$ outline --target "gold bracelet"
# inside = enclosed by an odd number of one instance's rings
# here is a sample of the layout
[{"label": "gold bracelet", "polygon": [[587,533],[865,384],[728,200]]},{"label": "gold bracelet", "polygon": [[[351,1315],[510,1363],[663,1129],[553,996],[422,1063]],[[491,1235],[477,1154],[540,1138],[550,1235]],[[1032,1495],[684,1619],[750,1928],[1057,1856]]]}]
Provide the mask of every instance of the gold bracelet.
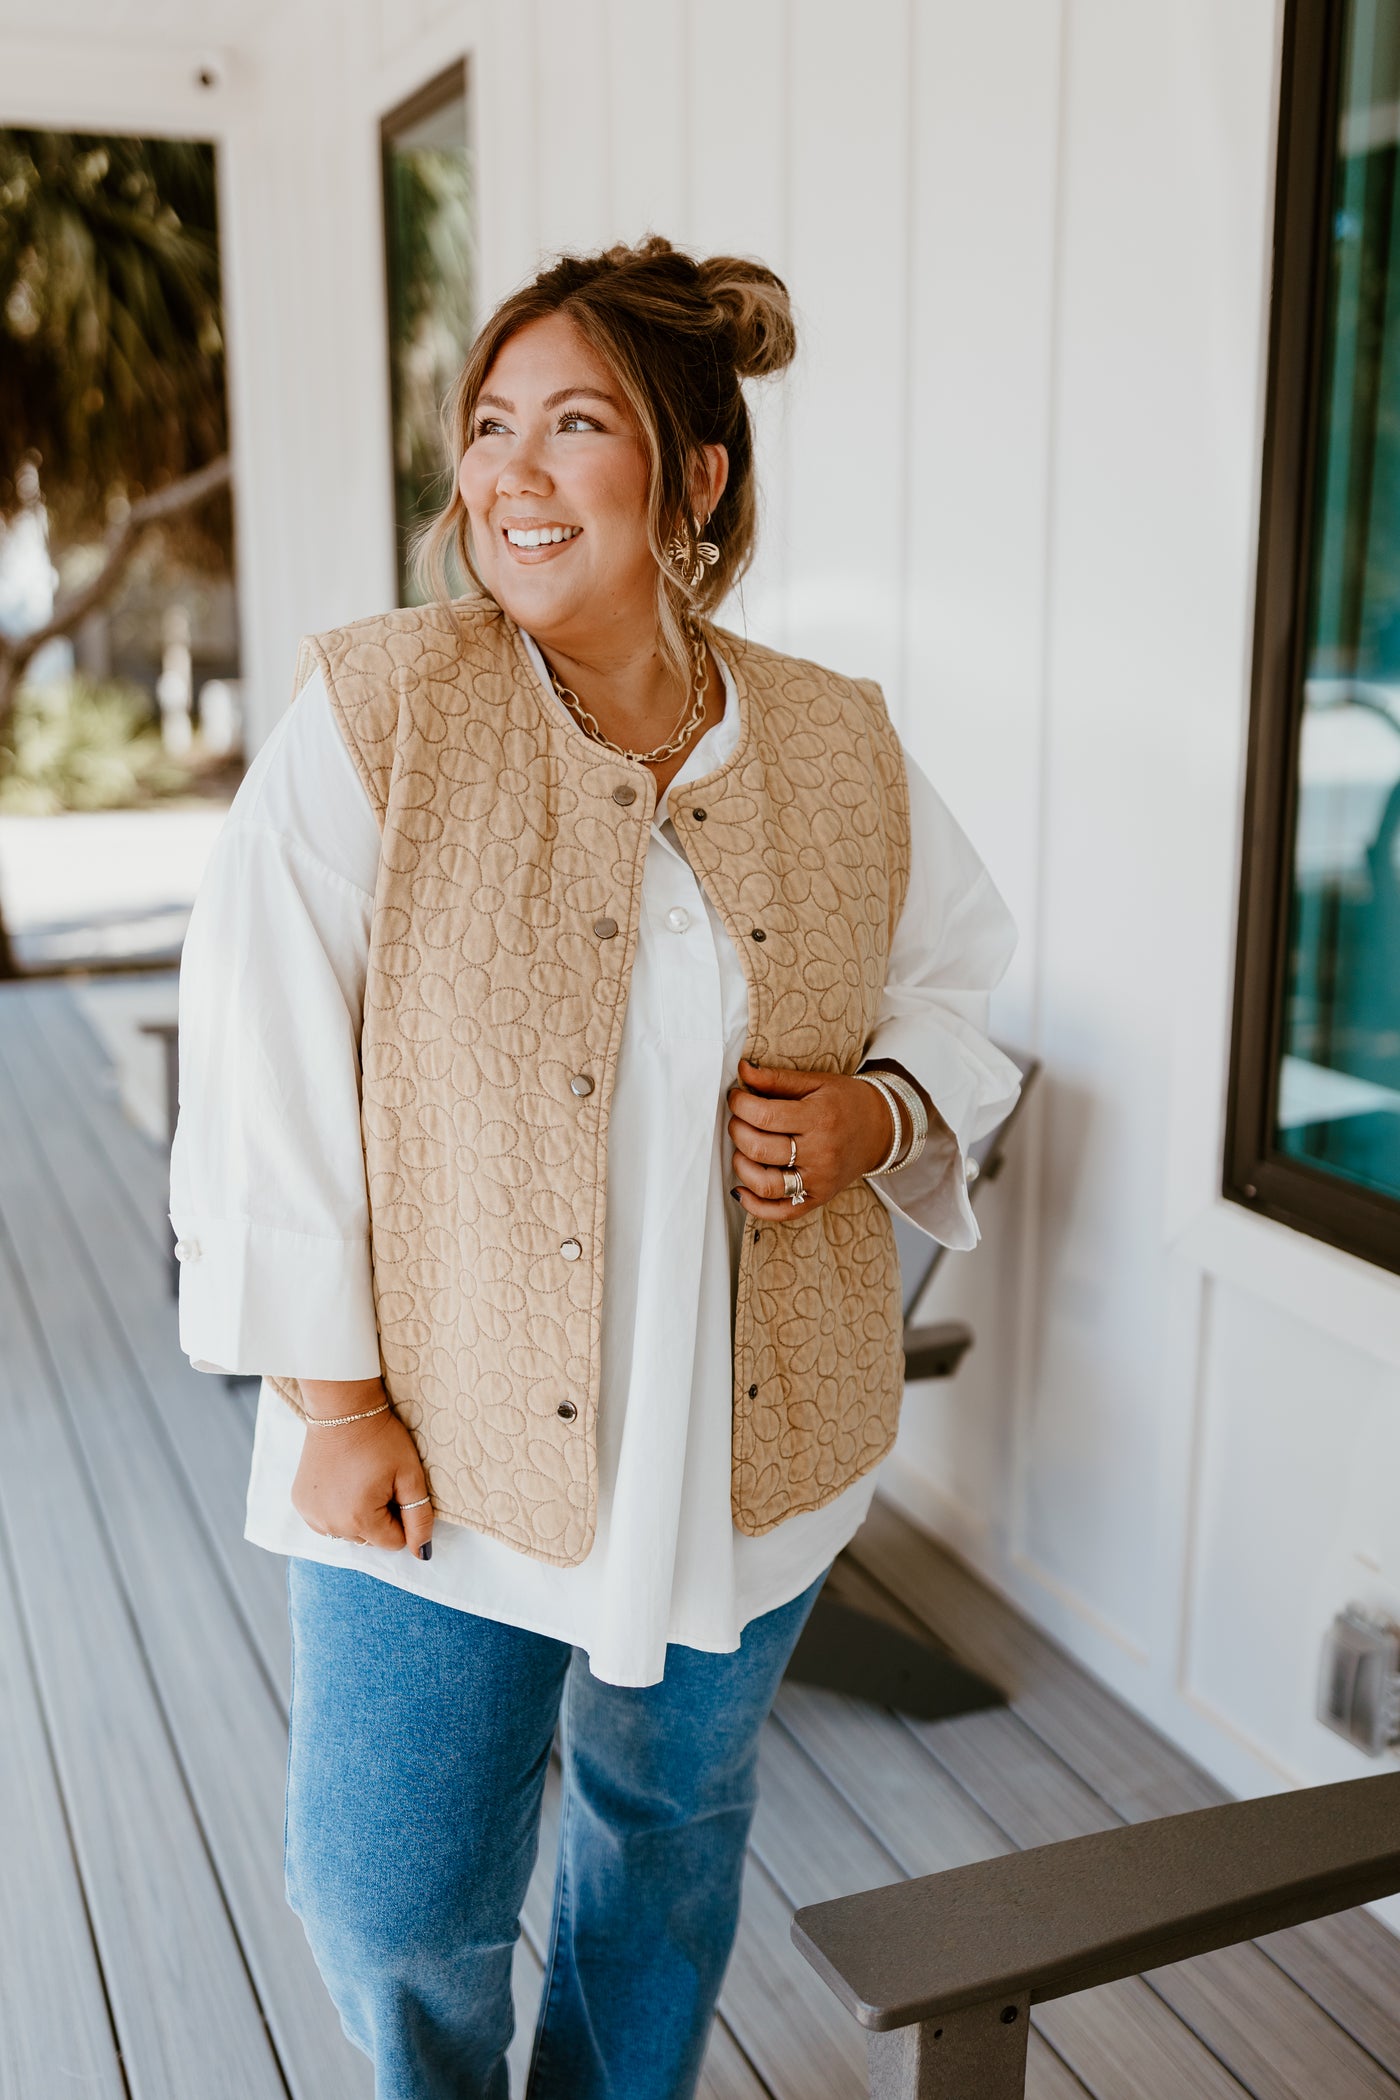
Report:
[{"label": "gold bracelet", "polygon": [[387,1401],[374,1409],[337,1418],[317,1418],[308,1414],[304,1416],[308,1426],[341,1426],[363,1420],[373,1418],[390,1410],[390,1403]]}]

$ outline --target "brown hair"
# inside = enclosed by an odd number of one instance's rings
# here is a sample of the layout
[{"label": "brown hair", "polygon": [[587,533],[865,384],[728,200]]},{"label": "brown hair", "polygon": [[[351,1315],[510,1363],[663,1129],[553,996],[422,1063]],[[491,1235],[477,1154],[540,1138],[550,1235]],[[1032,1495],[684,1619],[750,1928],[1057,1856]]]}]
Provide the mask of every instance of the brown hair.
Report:
[{"label": "brown hair", "polygon": [[[741,380],[780,372],[793,358],[797,344],[788,294],[780,278],[761,264],[723,255],[698,262],[654,235],[634,247],[619,245],[589,256],[564,256],[501,303],[476,337],[444,409],[444,429],[454,476],[451,499],[421,535],[415,552],[420,575],[439,600],[448,600],[447,557],[454,552],[466,575],[487,595],[473,563],[467,514],[455,476],[471,438],[476,404],[490,368],[507,340],[531,320],[564,313],[613,372],[650,454],[648,537],[657,565],[658,632],[663,653],[684,679],[689,676],[686,618],[708,615],[748,567],[754,551],[757,517],[752,431]],[[679,531],[688,538],[707,443],[727,447],[729,480],[703,535],[718,546],[719,558],[690,589],[666,559],[667,544]]]}]

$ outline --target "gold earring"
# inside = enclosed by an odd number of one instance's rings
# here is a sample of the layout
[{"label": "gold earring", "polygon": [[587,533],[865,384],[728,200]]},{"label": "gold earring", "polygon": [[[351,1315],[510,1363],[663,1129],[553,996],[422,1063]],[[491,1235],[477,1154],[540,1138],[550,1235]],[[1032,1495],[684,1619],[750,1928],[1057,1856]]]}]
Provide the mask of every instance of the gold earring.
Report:
[{"label": "gold earring", "polygon": [[697,514],[692,520],[692,528],[688,534],[679,533],[667,544],[667,559],[681,580],[690,591],[696,590],[704,579],[705,570],[719,561],[719,549],[715,544],[700,537],[703,527]]}]

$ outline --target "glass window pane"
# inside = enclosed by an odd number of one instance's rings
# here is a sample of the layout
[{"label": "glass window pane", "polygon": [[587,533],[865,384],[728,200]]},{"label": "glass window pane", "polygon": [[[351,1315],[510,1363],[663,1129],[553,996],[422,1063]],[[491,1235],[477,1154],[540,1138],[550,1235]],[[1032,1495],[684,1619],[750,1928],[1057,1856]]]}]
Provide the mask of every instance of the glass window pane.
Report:
[{"label": "glass window pane", "polygon": [[1347,0],[1333,198],[1329,294],[1292,879],[1288,978],[1275,1138],[1282,1153],[1367,1188],[1400,1197],[1400,184],[1400,0]]},{"label": "glass window pane", "polygon": [[414,532],[445,502],[450,484],[441,438],[440,407],[473,336],[477,278],[474,168],[469,139],[465,68],[458,68],[383,124],[386,257],[392,402],[395,507],[401,604],[417,602],[420,596],[410,577],[408,557]]}]

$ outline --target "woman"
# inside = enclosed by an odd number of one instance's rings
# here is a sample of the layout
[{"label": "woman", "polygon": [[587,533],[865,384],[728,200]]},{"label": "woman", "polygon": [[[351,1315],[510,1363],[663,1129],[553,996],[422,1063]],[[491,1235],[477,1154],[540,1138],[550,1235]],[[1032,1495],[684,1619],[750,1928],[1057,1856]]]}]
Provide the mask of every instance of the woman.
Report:
[{"label": "woman", "polygon": [[708,622],[751,558],[757,506],[744,378],[781,370],[795,349],[785,288],[757,264],[688,258],[654,240],[559,264],[502,304],[470,352],[449,412],[457,485],[427,544],[430,567],[455,548],[476,595],[363,621],[305,645],[294,704],[249,767],[195,907],[181,971],[182,1105],[171,1184],[182,1266],[181,1343],[201,1367],[262,1375],[247,1536],[288,1556],[295,1676],[287,1802],[287,1887],[351,2039],[373,2058],[383,2100],[505,2095],[511,1963],[556,1723],[562,1719],[563,1810],[554,1923],[529,2089],[536,2100],[691,2094],[734,1931],[760,1728],[825,1570],[864,1518],[902,1396],[900,1297],[888,1204],[955,1248],[975,1245],[965,1149],[1012,1105],[1019,1076],[981,1032],[1015,932],[976,854],[896,738],[877,689],[754,645]]}]

